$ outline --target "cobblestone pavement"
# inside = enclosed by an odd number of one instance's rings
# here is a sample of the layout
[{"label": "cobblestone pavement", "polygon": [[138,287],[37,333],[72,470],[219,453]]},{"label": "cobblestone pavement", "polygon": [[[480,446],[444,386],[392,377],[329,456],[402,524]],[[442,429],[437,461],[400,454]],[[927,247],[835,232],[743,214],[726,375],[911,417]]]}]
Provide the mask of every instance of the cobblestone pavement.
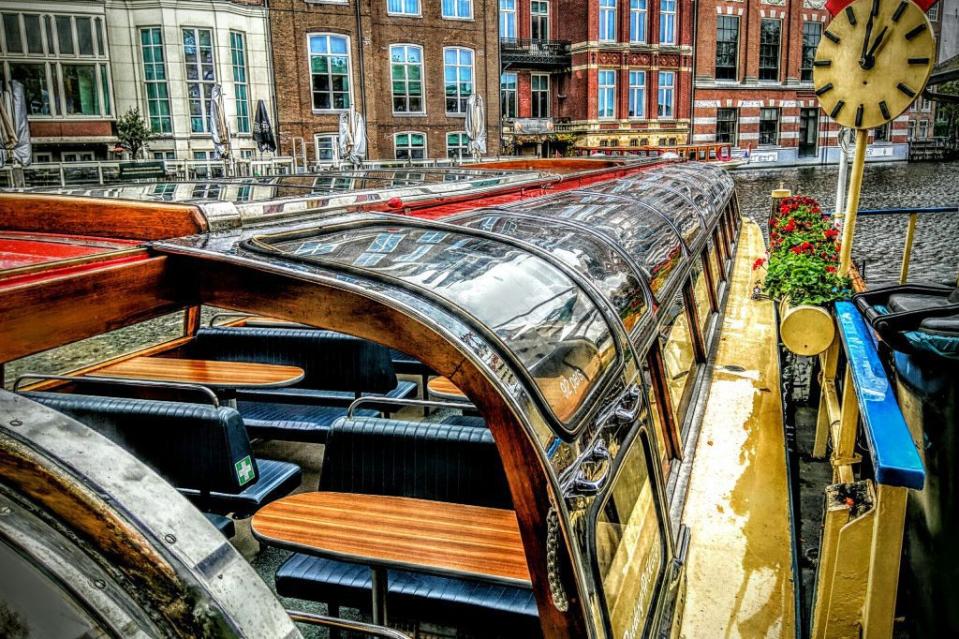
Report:
[{"label": "cobblestone pavement", "polygon": [[[865,209],[944,206],[959,204],[959,163],[898,163],[866,165],[860,208]],[[733,171],[742,211],[764,225],[768,214],[770,191],[782,185],[797,194],[809,195],[819,200],[825,210],[832,210],[835,201],[838,167],[825,167],[745,170]],[[959,214],[927,214],[919,216],[910,271],[910,281],[930,281],[955,284],[959,268]],[[853,260],[858,264],[865,262],[866,279],[874,285],[898,280],[907,216],[859,217]]]}]

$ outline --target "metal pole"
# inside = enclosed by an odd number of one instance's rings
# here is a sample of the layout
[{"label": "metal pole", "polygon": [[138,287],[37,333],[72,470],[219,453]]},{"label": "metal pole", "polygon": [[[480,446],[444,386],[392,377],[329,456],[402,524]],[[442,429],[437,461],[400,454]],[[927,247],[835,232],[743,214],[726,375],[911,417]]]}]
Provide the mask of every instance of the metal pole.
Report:
[{"label": "metal pole", "polygon": [[916,226],[918,217],[918,213],[910,213],[906,233],[904,248],[899,280],[900,285],[907,283],[911,257],[911,254]]},{"label": "metal pole", "polygon": [[846,192],[848,180],[848,148],[847,133],[848,129],[840,128],[837,136],[837,140],[840,154],[839,163],[839,170],[837,184],[836,201],[834,209],[837,218],[833,221],[840,225],[844,215],[844,211],[846,200]]},{"label": "metal pole", "polygon": [[866,150],[868,143],[868,129],[857,129],[855,153],[851,171],[849,187],[847,209],[843,226],[839,273],[844,276],[848,275],[851,264],[851,253],[859,204],[865,162]]}]

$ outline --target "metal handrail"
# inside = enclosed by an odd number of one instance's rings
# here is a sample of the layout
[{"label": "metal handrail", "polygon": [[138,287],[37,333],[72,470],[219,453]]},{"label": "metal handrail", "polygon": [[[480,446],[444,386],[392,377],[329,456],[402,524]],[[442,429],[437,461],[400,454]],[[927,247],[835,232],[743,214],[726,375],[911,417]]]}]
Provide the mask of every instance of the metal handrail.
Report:
[{"label": "metal handrail", "polygon": [[412,639],[409,635],[388,627],[323,615],[287,609],[287,613],[294,622],[320,626],[336,629],[363,633],[368,636],[386,639]]},{"label": "metal handrail", "polygon": [[112,377],[64,375],[53,375],[34,373],[26,373],[17,377],[13,385],[12,392],[18,392],[22,381],[27,379],[65,381],[87,383],[101,383],[135,387],[147,387],[193,391],[207,396],[213,406],[219,408],[221,403],[215,393],[208,387],[196,384],[173,382],[164,382],[148,380],[138,380]]},{"label": "metal handrail", "polygon": [[[915,214],[938,213],[959,213],[959,205],[953,205],[951,206],[929,207],[896,207],[880,209],[860,209],[857,214],[858,216],[869,215],[900,215]],[[830,216],[837,215],[836,211],[825,212],[826,215]]]}]

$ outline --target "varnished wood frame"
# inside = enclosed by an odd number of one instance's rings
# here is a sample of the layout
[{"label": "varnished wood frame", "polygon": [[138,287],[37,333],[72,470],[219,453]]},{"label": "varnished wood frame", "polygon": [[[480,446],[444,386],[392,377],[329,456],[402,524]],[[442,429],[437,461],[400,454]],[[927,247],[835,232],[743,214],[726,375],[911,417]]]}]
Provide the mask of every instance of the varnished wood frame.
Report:
[{"label": "varnished wood frame", "polygon": [[647,352],[646,359],[650,375],[650,391],[654,393],[660,422],[663,426],[663,444],[667,451],[667,464],[669,459],[683,460],[683,450],[680,425],[673,410],[666,379],[667,374],[662,356],[661,347],[658,339],[654,339]]},{"label": "varnished wood frame", "polygon": [[562,613],[552,604],[546,569],[546,518],[557,487],[551,482],[536,442],[532,440],[516,414],[504,402],[492,381],[448,339],[422,320],[402,310],[357,292],[220,262],[176,256],[181,281],[191,282],[195,287],[193,294],[198,302],[237,311],[264,315],[346,333],[407,352],[415,352],[424,363],[462,389],[484,416],[497,444],[509,485],[521,533],[544,636],[574,639],[587,637],[586,607],[578,580],[574,578],[570,552],[571,541],[562,516],[563,539],[560,555],[561,578],[570,602],[568,612]]}]

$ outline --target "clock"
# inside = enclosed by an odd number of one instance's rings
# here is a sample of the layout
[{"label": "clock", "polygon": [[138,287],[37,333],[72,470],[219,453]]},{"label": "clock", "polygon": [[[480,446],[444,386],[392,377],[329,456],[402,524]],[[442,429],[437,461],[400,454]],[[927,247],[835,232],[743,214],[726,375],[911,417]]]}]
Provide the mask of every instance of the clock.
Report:
[{"label": "clock", "polygon": [[860,129],[874,128],[892,120],[904,112],[923,90],[935,63],[936,46],[931,25],[925,13],[912,0],[855,0],[838,13],[825,30],[816,52],[813,71],[815,92],[823,109],[833,120],[846,127]]}]

